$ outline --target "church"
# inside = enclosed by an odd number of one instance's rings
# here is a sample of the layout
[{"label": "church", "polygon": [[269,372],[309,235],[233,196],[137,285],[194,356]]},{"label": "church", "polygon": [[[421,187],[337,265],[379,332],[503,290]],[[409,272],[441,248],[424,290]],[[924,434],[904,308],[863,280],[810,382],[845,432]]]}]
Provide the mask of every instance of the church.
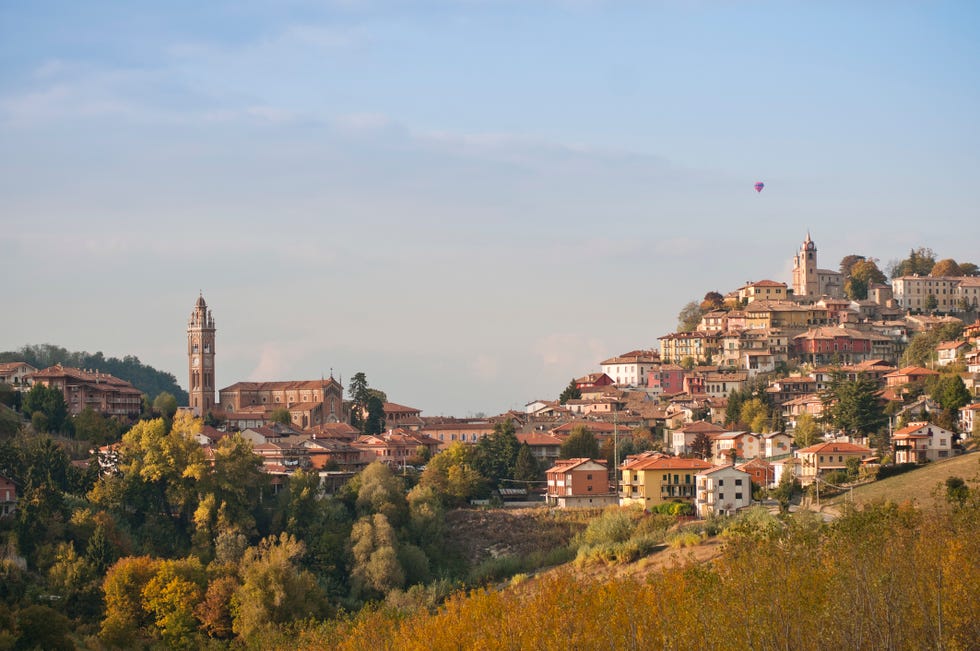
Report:
[{"label": "church", "polygon": [[318,380],[239,382],[218,391],[217,401],[215,379],[216,330],[213,316],[203,296],[199,295],[188,322],[187,330],[189,386],[189,407],[197,417],[211,413],[223,419],[232,427],[245,423],[268,422],[274,411],[283,407],[289,412],[292,425],[299,429],[306,429],[327,423],[344,421],[343,388],[333,377]]},{"label": "church", "polygon": [[817,268],[817,249],[808,232],[806,237],[794,259],[793,274],[793,295],[798,300],[808,300],[815,301],[823,297],[836,298],[843,298],[843,277],[841,272]]}]

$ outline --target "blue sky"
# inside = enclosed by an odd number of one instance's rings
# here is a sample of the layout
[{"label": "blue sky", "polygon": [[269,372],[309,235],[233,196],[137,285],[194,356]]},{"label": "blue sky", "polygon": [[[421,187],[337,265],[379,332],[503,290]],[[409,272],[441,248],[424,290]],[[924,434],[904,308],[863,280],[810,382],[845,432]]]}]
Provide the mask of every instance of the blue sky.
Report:
[{"label": "blue sky", "polygon": [[185,326],[200,289],[218,320],[218,385],[245,379],[296,379],[363,372],[393,400],[435,414],[493,413],[557,395],[571,377],[595,370],[603,357],[658,343],[686,301],[762,278],[790,281],[791,257],[808,229],[820,248],[821,266],[832,269],[850,252],[893,261],[919,245],[960,261],[980,261],[980,8],[974,2],[558,1],[250,1],[240,2],[0,2],[0,260],[9,285],[0,348],[46,342],[113,355],[132,354],[185,380]]}]

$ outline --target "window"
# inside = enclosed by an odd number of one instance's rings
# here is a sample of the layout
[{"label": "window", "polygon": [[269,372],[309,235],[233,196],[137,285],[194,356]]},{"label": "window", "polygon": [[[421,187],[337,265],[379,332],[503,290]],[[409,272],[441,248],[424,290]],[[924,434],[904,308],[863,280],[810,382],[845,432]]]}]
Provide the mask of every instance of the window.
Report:
[{"label": "window", "polygon": [[720,487],[724,486],[724,481],[723,479],[719,479],[718,484],[719,488]]},{"label": "window", "polygon": [[737,493],[735,494],[735,498],[738,502],[738,500],[742,500],[743,496],[743,494],[741,493]]},{"label": "window", "polygon": [[736,479],[735,481],[735,485],[738,486],[742,486],[742,479]]}]

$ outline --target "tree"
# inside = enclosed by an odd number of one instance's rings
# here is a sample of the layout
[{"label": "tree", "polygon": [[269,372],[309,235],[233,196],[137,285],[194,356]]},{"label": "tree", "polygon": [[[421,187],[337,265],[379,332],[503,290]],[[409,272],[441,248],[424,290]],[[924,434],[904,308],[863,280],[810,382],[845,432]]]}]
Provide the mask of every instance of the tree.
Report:
[{"label": "tree", "polygon": [[888,422],[878,396],[878,386],[872,379],[862,378],[851,381],[844,378],[842,374],[837,373],[832,376],[828,389],[822,397],[826,416],[831,424],[842,431],[862,435],[874,434]]},{"label": "tree", "polygon": [[682,308],[678,315],[678,324],[677,328],[679,332],[689,332],[695,330],[699,324],[705,312],[697,301],[691,301]]},{"label": "tree", "polygon": [[927,366],[934,356],[936,347],[941,342],[957,340],[961,336],[963,329],[963,324],[958,322],[943,325],[928,331],[921,332],[912,337],[903,355],[901,362],[903,366],[913,365],[918,366]]},{"label": "tree", "polygon": [[865,256],[854,254],[850,254],[842,258],[839,269],[841,274],[845,280],[851,277],[853,265],[866,259]]},{"label": "tree", "polygon": [[716,291],[710,291],[705,294],[700,306],[700,309],[705,312],[720,309],[724,307],[724,296]]},{"label": "tree", "polygon": [[508,421],[495,423],[494,429],[490,434],[480,439],[476,447],[476,467],[478,471],[495,485],[502,479],[512,477],[520,445],[515,433],[513,421]]},{"label": "tree", "polygon": [[908,276],[917,274],[923,276],[929,275],[936,263],[936,257],[932,249],[925,247],[910,250],[909,257],[894,264],[890,271],[889,275],[893,278],[904,276]]},{"label": "tree", "polygon": [[754,397],[743,402],[741,408],[739,422],[748,426],[753,432],[762,433],[766,433],[770,431],[770,419],[769,410],[766,404],[761,398]]},{"label": "tree", "polygon": [[199,560],[195,558],[164,560],[158,562],[155,574],[147,583],[142,592],[143,608],[152,614],[155,629],[169,648],[193,648],[202,646],[198,629],[198,622],[194,612],[195,606],[204,598],[206,586],[205,571]]},{"label": "tree", "polygon": [[289,426],[292,421],[291,415],[288,409],[284,407],[278,407],[271,412],[269,419],[271,422]]},{"label": "tree", "polygon": [[150,614],[143,609],[142,593],[146,586],[156,573],[160,561],[144,557],[125,557],[116,562],[107,572],[103,585],[105,608],[105,615],[101,627],[100,637],[110,645],[123,648],[132,648],[137,637],[145,634],[152,621]]},{"label": "tree", "polygon": [[513,478],[520,481],[537,481],[541,479],[542,475],[542,470],[537,459],[526,442],[520,444],[514,467]]},{"label": "tree", "polygon": [[961,268],[954,259],[944,259],[935,263],[932,269],[930,270],[929,275],[935,277],[957,277],[963,275]]},{"label": "tree", "polygon": [[299,567],[298,562],[305,552],[305,545],[287,532],[261,540],[257,547],[249,548],[242,559],[240,567],[241,584],[235,591],[231,601],[231,609],[233,616],[233,631],[239,636],[246,639],[262,630],[270,627],[320,615],[324,608],[323,595],[313,574]]},{"label": "tree", "polygon": [[974,277],[980,275],[980,268],[977,264],[971,263],[959,263],[960,271],[963,276],[967,276]]},{"label": "tree", "polygon": [[559,396],[559,403],[563,405],[567,403],[570,400],[574,399],[576,400],[581,399],[581,391],[577,386],[574,378],[573,378]]},{"label": "tree", "polygon": [[924,307],[925,311],[935,311],[938,307],[938,300],[935,295],[931,293],[927,295]]},{"label": "tree", "polygon": [[489,489],[487,481],[475,467],[475,448],[458,441],[453,443],[446,449],[433,457],[427,465],[420,478],[419,485],[430,487],[449,506],[464,505],[468,499],[487,496]]},{"label": "tree", "polygon": [[368,384],[365,372],[357,372],[350,379],[348,385],[348,390],[351,401],[350,424],[356,427],[361,426],[369,395],[368,390]]},{"label": "tree", "polygon": [[600,451],[598,442],[594,434],[582,425],[575,427],[561,446],[560,451],[561,458],[565,459],[576,458],[599,458]]},{"label": "tree", "polygon": [[395,588],[403,587],[405,582],[405,572],[398,559],[398,541],[393,528],[384,515],[379,512],[371,516],[366,516],[355,523],[351,533],[351,549],[354,560],[351,578],[355,596],[359,596],[366,590],[384,594]]},{"label": "tree", "polygon": [[45,429],[52,432],[66,432],[69,423],[68,418],[67,406],[62,392],[55,388],[39,383],[35,383],[25,396],[23,402],[23,413],[33,418],[34,413],[41,413],[44,417]]},{"label": "tree", "polygon": [[712,442],[709,436],[703,432],[697,434],[691,444],[690,449],[692,454],[697,457],[703,459],[709,459],[712,455]]},{"label": "tree", "polygon": [[807,413],[803,413],[797,418],[795,430],[793,430],[794,444],[799,448],[805,448],[816,443],[820,434],[818,424],[811,414]]},{"label": "tree", "polygon": [[373,394],[367,399],[366,410],[367,411],[364,423],[364,432],[367,434],[379,434],[385,431],[385,421],[384,404],[382,400],[378,395]]},{"label": "tree", "polygon": [[368,515],[382,512],[393,526],[401,526],[405,521],[407,514],[404,486],[399,478],[395,476],[387,465],[376,461],[369,465],[361,472],[359,489],[357,494],[356,503],[358,512],[363,515]]},{"label": "tree", "polygon": [[71,419],[76,438],[88,441],[97,445],[104,445],[118,440],[125,429],[124,425],[114,418],[109,418],[87,407]]},{"label": "tree", "polygon": [[845,282],[845,290],[849,298],[853,300],[862,300],[867,298],[868,290],[872,284],[881,284],[886,282],[886,277],[879,269],[874,258],[863,258],[854,263],[850,268],[848,276]]},{"label": "tree", "polygon": [[157,395],[152,404],[154,412],[166,419],[171,420],[177,411],[178,405],[176,397],[169,392],[163,391]]}]

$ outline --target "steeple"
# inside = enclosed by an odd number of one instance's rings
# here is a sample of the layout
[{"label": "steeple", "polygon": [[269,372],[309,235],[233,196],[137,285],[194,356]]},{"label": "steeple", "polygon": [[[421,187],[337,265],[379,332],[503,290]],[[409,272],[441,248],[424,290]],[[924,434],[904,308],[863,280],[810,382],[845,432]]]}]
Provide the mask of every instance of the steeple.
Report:
[{"label": "steeple", "polygon": [[199,297],[190,316],[187,329],[188,346],[189,382],[188,388],[189,398],[189,406],[195,415],[203,416],[215,408],[215,325],[213,316],[203,297],[203,293],[199,293]]}]

